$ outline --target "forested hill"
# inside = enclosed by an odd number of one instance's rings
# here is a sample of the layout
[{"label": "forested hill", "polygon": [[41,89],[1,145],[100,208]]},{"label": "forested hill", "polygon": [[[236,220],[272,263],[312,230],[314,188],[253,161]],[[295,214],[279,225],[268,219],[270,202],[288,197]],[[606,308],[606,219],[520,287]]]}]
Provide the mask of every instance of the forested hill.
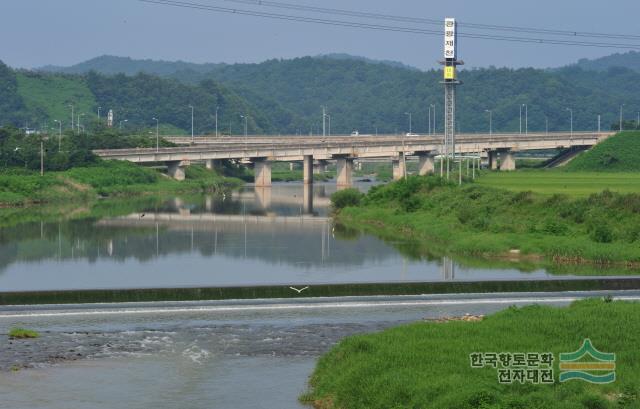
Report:
[{"label": "forested hill", "polygon": [[[163,122],[190,131],[190,105],[196,106],[196,133],[212,131],[216,105],[221,106],[220,129],[228,130],[230,121],[234,135],[242,132],[241,114],[250,113],[249,132],[294,133],[318,133],[321,129],[321,105],[328,108],[333,133],[347,133],[356,129],[363,133],[384,133],[409,131],[409,117],[405,113],[412,113],[413,132],[425,133],[428,127],[427,112],[429,104],[435,104],[437,129],[442,132],[443,94],[440,70],[423,71],[387,63],[360,59],[325,56],[267,61],[257,64],[212,65],[206,68],[179,65],[165,71],[161,78],[146,74],[107,76],[100,74],[66,75],[8,71],[13,73],[23,108],[16,102],[14,111],[9,110],[0,118],[0,122],[13,121],[27,108],[30,117],[57,119],[53,114],[62,115],[70,101],[75,100],[88,112],[94,112],[98,106],[115,109],[119,119],[126,117],[131,125],[149,124],[157,114]],[[640,106],[640,72],[614,66],[605,71],[587,70],[574,66],[553,70],[495,68],[464,70],[459,75],[464,84],[458,88],[457,116],[461,132],[488,132],[488,109],[493,111],[494,132],[518,130],[520,106],[527,103],[530,131],[544,131],[548,119],[549,130],[568,130],[570,126],[569,108],[573,110],[575,130],[594,130],[597,126],[597,116],[601,113],[603,129],[618,123],[619,107],[624,103],[627,107]],[[636,115],[628,107],[627,119]],[[106,60],[104,71],[112,70]],[[125,72],[136,71],[136,65]]]},{"label": "forested hill", "polygon": [[616,67],[624,67],[640,73],[640,52],[636,51],[630,51],[625,53],[617,53],[607,56],[595,59],[580,59],[576,65],[581,68],[587,70],[606,71],[611,68]]},{"label": "forested hill", "polygon": [[[104,117],[109,109],[114,110],[116,126],[123,120],[123,127],[137,129],[155,126],[154,118],[158,118],[163,129],[168,133],[191,132],[191,110],[190,105],[194,106],[195,133],[203,133],[215,130],[215,111],[218,106],[218,120],[220,132],[228,133],[230,125],[233,133],[238,134],[243,132],[244,124],[240,115],[247,115],[249,133],[276,132],[271,118],[234,92],[210,79],[206,79],[196,85],[191,85],[175,80],[142,73],[132,76],[122,74],[107,76],[92,71],[85,75],[56,74],[13,70],[0,62],[0,126],[7,124],[38,129],[54,126],[53,120],[62,120],[65,129],[70,127],[72,104],[76,117],[81,114],[81,124],[96,119],[99,106]],[[289,113],[272,106],[273,117],[286,122],[296,123],[297,119]]]}]

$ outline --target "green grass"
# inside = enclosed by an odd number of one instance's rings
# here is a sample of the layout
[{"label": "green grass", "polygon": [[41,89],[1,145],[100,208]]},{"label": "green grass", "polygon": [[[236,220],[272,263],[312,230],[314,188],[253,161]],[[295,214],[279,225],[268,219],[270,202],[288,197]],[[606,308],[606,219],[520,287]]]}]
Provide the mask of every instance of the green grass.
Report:
[{"label": "green grass", "polygon": [[23,328],[13,328],[9,331],[8,335],[10,339],[20,339],[37,338],[41,335],[38,332],[31,330]]},{"label": "green grass", "polygon": [[144,194],[213,192],[240,185],[241,180],[220,176],[215,172],[207,170],[202,166],[190,166],[186,168],[186,180],[176,181],[153,169],[126,162],[112,161],[101,161],[94,165],[74,168],[61,172],[47,172],[42,176],[35,172],[19,170],[11,170],[0,172],[0,206],[21,206],[30,204],[59,203],[74,201],[86,201],[99,197],[115,197],[132,196]]},{"label": "green grass", "polygon": [[[391,329],[379,333],[347,337],[319,360],[310,382],[311,390],[300,399],[321,409],[398,409],[402,408],[429,409],[547,409],[605,409],[640,408],[640,353],[636,336],[640,331],[640,304],[628,302],[608,302],[592,299],[574,303],[570,307],[562,308],[535,305],[522,308],[513,307],[476,322],[453,321],[444,323],[420,322]],[[597,385],[575,380],[551,385],[516,384],[506,385],[498,384],[496,368],[475,369],[470,367],[469,354],[476,352],[551,352],[555,355],[554,378],[558,381],[558,354],[576,351],[588,336],[598,350],[616,354],[616,382],[604,385]]]},{"label": "green grass", "polygon": [[638,159],[640,156],[640,132],[636,131],[627,131],[617,134],[611,137],[592,148],[592,149],[581,154],[565,166],[567,171],[582,171],[617,172],[635,172],[640,171],[640,162]]},{"label": "green grass", "polygon": [[424,254],[450,254],[467,257],[526,260],[546,266],[562,263],[591,264],[595,265],[637,268],[640,262],[640,194],[620,194],[607,191],[585,197],[573,198],[566,195],[543,195],[530,192],[516,192],[468,183],[460,187],[435,177],[409,177],[408,179],[372,188],[357,207],[347,207],[337,212],[336,221],[348,227],[363,230],[391,240],[412,242]]},{"label": "green grass", "polygon": [[624,172],[567,172],[559,170],[529,170],[513,172],[483,172],[482,176],[476,180],[478,185],[501,188],[516,192],[529,191],[546,195],[561,194],[582,197],[608,189],[615,192],[624,193],[631,193],[640,192],[640,173]]},{"label": "green grass", "polygon": [[[64,128],[68,128],[71,118],[71,111],[70,104],[74,105],[75,114],[83,113],[87,115],[82,121],[84,122],[93,117],[97,117],[97,112],[94,112],[97,104],[94,96],[86,84],[76,78],[68,78],[60,75],[49,75],[43,76],[36,74],[17,72],[18,92],[29,108],[42,111],[50,118],[63,121]],[[53,122],[48,126],[55,127]]]}]

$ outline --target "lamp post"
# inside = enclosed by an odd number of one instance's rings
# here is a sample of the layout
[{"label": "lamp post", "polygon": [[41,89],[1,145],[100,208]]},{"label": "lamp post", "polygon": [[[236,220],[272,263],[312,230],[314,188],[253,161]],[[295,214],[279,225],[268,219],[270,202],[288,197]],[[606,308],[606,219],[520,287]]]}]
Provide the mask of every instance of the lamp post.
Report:
[{"label": "lamp post", "polygon": [[524,106],[525,110],[525,135],[528,135],[528,105],[526,104],[521,104]]},{"label": "lamp post", "polygon": [[433,134],[435,135],[437,131],[436,120],[436,108],[435,104],[432,104],[430,105],[433,111],[433,127],[432,125]]},{"label": "lamp post", "polygon": [[74,106],[75,105],[71,104],[69,106],[71,109],[71,126],[72,132],[74,129]]},{"label": "lamp post", "polygon": [[98,116],[98,120],[100,120],[101,116],[100,114],[101,112],[101,108],[100,105],[97,109]]},{"label": "lamp post", "polygon": [[80,121],[82,116],[85,116],[85,113],[81,113],[77,115],[77,131],[79,135],[81,127],[81,123]]},{"label": "lamp post", "polygon": [[406,114],[409,118],[409,134],[412,134],[412,113],[410,112],[405,112],[405,116]]},{"label": "lamp post", "polygon": [[189,108],[191,108],[191,141],[193,144],[194,140],[194,106],[190,105],[189,104]]},{"label": "lamp post", "polygon": [[119,123],[119,130],[122,130],[122,125],[124,121],[124,123],[128,122],[128,119],[124,119],[126,120],[121,120]]},{"label": "lamp post", "polygon": [[522,132],[522,108],[524,104],[521,104],[519,107],[519,133],[521,136]]},{"label": "lamp post", "polygon": [[566,108],[570,113],[570,137],[572,140],[573,132],[573,110],[570,108]]},{"label": "lamp post", "polygon": [[619,131],[622,132],[623,130],[623,110],[624,104],[621,104],[620,107],[619,125]]},{"label": "lamp post", "polygon": [[484,111],[488,113],[489,113],[489,125],[490,137],[492,137],[492,110],[488,110],[488,109]]},{"label": "lamp post", "polygon": [[244,119],[244,135],[246,139],[248,132],[248,118],[246,114],[244,115],[240,115],[240,117]]},{"label": "lamp post", "polygon": [[58,145],[58,152],[62,151],[61,150],[61,134],[62,124],[60,120],[54,120],[55,123],[56,121],[59,125]]},{"label": "lamp post", "polygon": [[215,132],[217,138],[218,136],[218,114],[219,106],[216,106],[215,115]]},{"label": "lamp post", "polygon": [[159,120],[155,117],[151,119],[156,121],[156,151],[159,151]]}]

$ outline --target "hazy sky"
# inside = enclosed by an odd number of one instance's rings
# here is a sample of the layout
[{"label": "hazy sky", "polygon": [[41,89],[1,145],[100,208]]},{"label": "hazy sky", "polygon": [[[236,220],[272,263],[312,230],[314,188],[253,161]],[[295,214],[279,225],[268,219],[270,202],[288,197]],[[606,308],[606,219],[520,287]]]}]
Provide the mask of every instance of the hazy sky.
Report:
[{"label": "hazy sky", "polygon": [[[147,4],[134,0],[0,0],[0,13],[3,17],[0,27],[0,60],[14,67],[36,67],[48,64],[70,65],[104,54],[144,58],[198,62],[257,62],[272,58],[283,58],[330,53],[346,53],[374,58],[395,60],[422,68],[434,67],[442,54],[442,41],[440,37],[336,27],[241,16]],[[283,2],[407,16],[441,19],[448,15],[465,22],[640,35],[640,0],[595,1],[591,0],[468,0],[446,1],[406,0],[277,0]],[[527,66],[544,67],[564,65],[583,57],[593,58],[619,51],[614,49],[518,44],[468,39],[460,39],[460,56],[471,66]],[[222,0],[186,0],[193,2],[237,8],[247,7]],[[264,8],[260,10],[276,13],[293,13],[289,11]],[[353,20],[352,17],[324,16],[328,18]],[[395,25],[402,23],[380,22]]]}]

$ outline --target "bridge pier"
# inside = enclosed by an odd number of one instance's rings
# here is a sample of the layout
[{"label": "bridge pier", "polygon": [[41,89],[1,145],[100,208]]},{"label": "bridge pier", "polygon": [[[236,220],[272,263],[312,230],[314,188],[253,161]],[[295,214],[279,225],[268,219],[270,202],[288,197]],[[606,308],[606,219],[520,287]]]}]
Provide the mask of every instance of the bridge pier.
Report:
[{"label": "bridge pier", "polygon": [[313,185],[311,184],[304,184],[303,189],[303,213],[306,214],[313,214],[314,210],[313,205]]},{"label": "bridge pier", "polygon": [[501,159],[500,168],[501,171],[512,171],[516,170],[515,156],[514,155],[513,151],[509,150],[503,150],[500,154]]},{"label": "bridge pier", "polygon": [[313,173],[316,174],[321,174],[326,172],[327,161],[323,160],[319,160],[313,163]]},{"label": "bridge pier", "polygon": [[352,186],[353,158],[343,156],[336,158],[337,172],[337,184],[338,188],[347,188]]},{"label": "bridge pier", "polygon": [[392,164],[393,180],[399,180],[404,177],[406,173],[404,157],[404,152],[399,152],[398,157],[392,158]]},{"label": "bridge pier", "polygon": [[272,187],[271,176],[271,163],[268,159],[264,158],[256,158],[252,160],[254,164],[254,185],[257,187]]},{"label": "bridge pier", "polygon": [[493,150],[489,150],[487,151],[488,161],[488,169],[493,170],[497,170],[498,168],[498,151]]},{"label": "bridge pier", "polygon": [[210,159],[206,160],[205,161],[205,165],[206,169],[211,170],[220,170],[222,167],[222,160]]},{"label": "bridge pier", "polygon": [[303,158],[303,182],[305,185],[314,183],[313,182],[313,172],[314,174],[313,156],[311,155],[305,155]]},{"label": "bridge pier", "polygon": [[167,172],[169,176],[179,181],[183,181],[185,178],[185,172],[184,167],[189,163],[185,161],[166,161],[167,168]]},{"label": "bridge pier", "polygon": [[429,152],[416,152],[419,161],[418,164],[418,174],[422,176],[429,174],[433,174],[435,170],[435,165],[434,156]]}]

